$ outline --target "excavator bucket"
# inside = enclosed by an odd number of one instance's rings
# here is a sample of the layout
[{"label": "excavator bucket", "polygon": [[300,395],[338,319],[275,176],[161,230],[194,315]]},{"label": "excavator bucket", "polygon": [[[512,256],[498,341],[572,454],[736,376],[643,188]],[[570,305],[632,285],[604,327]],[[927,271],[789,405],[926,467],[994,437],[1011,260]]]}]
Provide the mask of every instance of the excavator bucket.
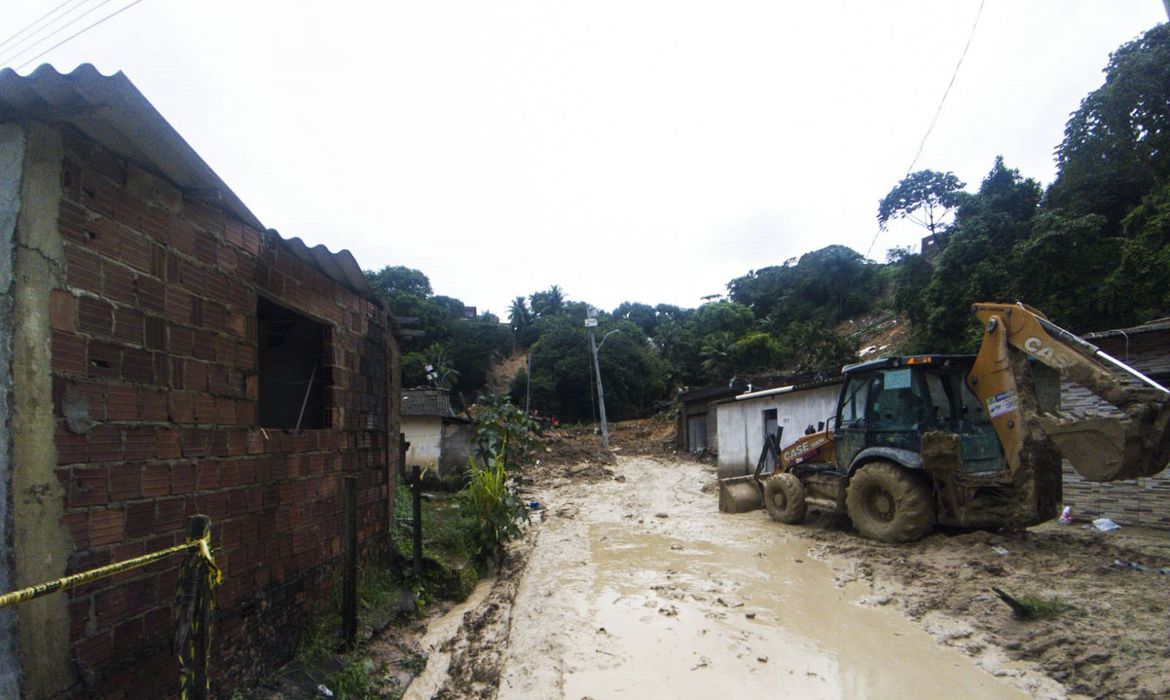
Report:
[{"label": "excavator bucket", "polygon": [[781,460],[779,450],[779,443],[783,428],[779,426],[775,434],[766,434],[761,452],[757,461],[754,473],[719,478],[719,508],[721,512],[732,513],[741,513],[763,508],[763,489],[760,481],[761,475],[769,464],[779,464]]},{"label": "excavator bucket", "polygon": [[762,490],[754,475],[748,475],[725,478],[719,480],[719,511],[727,513],[738,513],[752,511],[763,507],[763,499]]},{"label": "excavator bucket", "polygon": [[1132,417],[1077,417],[1073,419],[1043,415],[1037,417],[1038,422],[1063,456],[1084,479],[1095,482],[1103,482],[1152,476],[1164,470],[1170,460],[1170,406],[1153,404]]}]

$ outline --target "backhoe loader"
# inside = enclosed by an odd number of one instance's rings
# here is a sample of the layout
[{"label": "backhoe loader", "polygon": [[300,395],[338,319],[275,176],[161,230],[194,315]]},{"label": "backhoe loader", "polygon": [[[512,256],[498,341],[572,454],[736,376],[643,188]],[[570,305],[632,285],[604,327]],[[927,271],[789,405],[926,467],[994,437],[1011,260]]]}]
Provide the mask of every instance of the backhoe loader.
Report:
[{"label": "backhoe loader", "polygon": [[[720,480],[720,510],[736,513],[764,506],[773,519],[787,524],[801,521],[809,505],[847,514],[860,535],[881,541],[904,542],[921,538],[937,524],[990,529],[1022,528],[1055,518],[1062,501],[1062,456],[1087,480],[1101,482],[1136,478],[1160,473],[1170,460],[1170,391],[1084,340],[1048,321],[1042,313],[1024,304],[979,303],[972,307],[984,330],[978,355],[925,355],[884,358],[846,365],[836,413],[826,429],[806,434],[780,451],[772,471],[764,473],[769,460],[761,458],[754,474]],[[1119,410],[1111,415],[1074,415],[1058,411],[1060,376],[1082,386]]]}]

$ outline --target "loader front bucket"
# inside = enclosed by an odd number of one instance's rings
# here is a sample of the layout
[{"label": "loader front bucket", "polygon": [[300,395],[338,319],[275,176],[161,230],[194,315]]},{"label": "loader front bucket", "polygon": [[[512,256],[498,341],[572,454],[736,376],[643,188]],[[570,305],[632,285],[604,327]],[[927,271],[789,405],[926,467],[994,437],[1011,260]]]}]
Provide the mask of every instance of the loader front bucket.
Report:
[{"label": "loader front bucket", "polygon": [[1043,415],[1038,417],[1041,426],[1063,457],[1069,461],[1077,472],[1088,481],[1104,482],[1152,476],[1164,470],[1170,457],[1170,406],[1153,404],[1127,418],[1099,417],[1070,419]]},{"label": "loader front bucket", "polygon": [[762,489],[753,474],[719,479],[719,511],[727,513],[738,513],[752,511],[763,507]]}]

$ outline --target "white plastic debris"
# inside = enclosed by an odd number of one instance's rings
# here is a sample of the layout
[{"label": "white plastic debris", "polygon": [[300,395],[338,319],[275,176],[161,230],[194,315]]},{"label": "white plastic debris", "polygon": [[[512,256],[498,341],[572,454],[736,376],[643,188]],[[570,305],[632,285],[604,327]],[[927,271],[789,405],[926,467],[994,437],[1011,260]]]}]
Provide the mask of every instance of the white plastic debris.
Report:
[{"label": "white plastic debris", "polygon": [[1106,532],[1120,529],[1120,526],[1110,519],[1106,518],[1099,518],[1092,521],[1092,525],[1099,531]]},{"label": "white plastic debris", "polygon": [[1065,506],[1062,511],[1061,515],[1059,516],[1058,521],[1061,525],[1067,525],[1072,524],[1073,520],[1071,512],[1071,506]]},{"label": "white plastic debris", "polygon": [[323,684],[318,684],[317,689],[320,695],[327,698],[334,698],[334,693],[327,686]]}]

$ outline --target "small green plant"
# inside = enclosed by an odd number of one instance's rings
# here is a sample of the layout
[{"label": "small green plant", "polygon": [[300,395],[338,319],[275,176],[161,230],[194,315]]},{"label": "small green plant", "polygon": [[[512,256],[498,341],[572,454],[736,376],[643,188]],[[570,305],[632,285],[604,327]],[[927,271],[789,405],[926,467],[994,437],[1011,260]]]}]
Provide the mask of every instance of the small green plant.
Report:
[{"label": "small green plant", "polygon": [[379,665],[372,658],[362,658],[361,652],[355,652],[346,657],[341,668],[328,676],[325,685],[331,689],[338,700],[359,700],[372,697],[376,688]]},{"label": "small green plant", "polygon": [[494,453],[481,465],[473,460],[469,463],[469,483],[461,494],[463,511],[475,520],[476,526],[474,534],[476,555],[483,563],[496,562],[505,542],[521,535],[520,522],[528,522],[528,511],[524,503],[507,484],[507,472],[502,448],[499,453]]},{"label": "small green plant", "polygon": [[1034,620],[1051,618],[1072,609],[1072,605],[1057,598],[1047,598],[1036,596],[1023,596],[1018,599],[1025,611],[1021,614],[1021,618]]},{"label": "small green plant", "polygon": [[426,668],[428,661],[428,655],[413,651],[407,651],[404,656],[402,664],[411,674],[417,676]]},{"label": "small green plant", "polygon": [[476,418],[475,439],[480,459],[486,463],[493,455],[502,455],[506,469],[518,469],[530,459],[533,452],[541,443],[539,436],[540,426],[506,397],[493,397],[488,400],[485,408]]}]

